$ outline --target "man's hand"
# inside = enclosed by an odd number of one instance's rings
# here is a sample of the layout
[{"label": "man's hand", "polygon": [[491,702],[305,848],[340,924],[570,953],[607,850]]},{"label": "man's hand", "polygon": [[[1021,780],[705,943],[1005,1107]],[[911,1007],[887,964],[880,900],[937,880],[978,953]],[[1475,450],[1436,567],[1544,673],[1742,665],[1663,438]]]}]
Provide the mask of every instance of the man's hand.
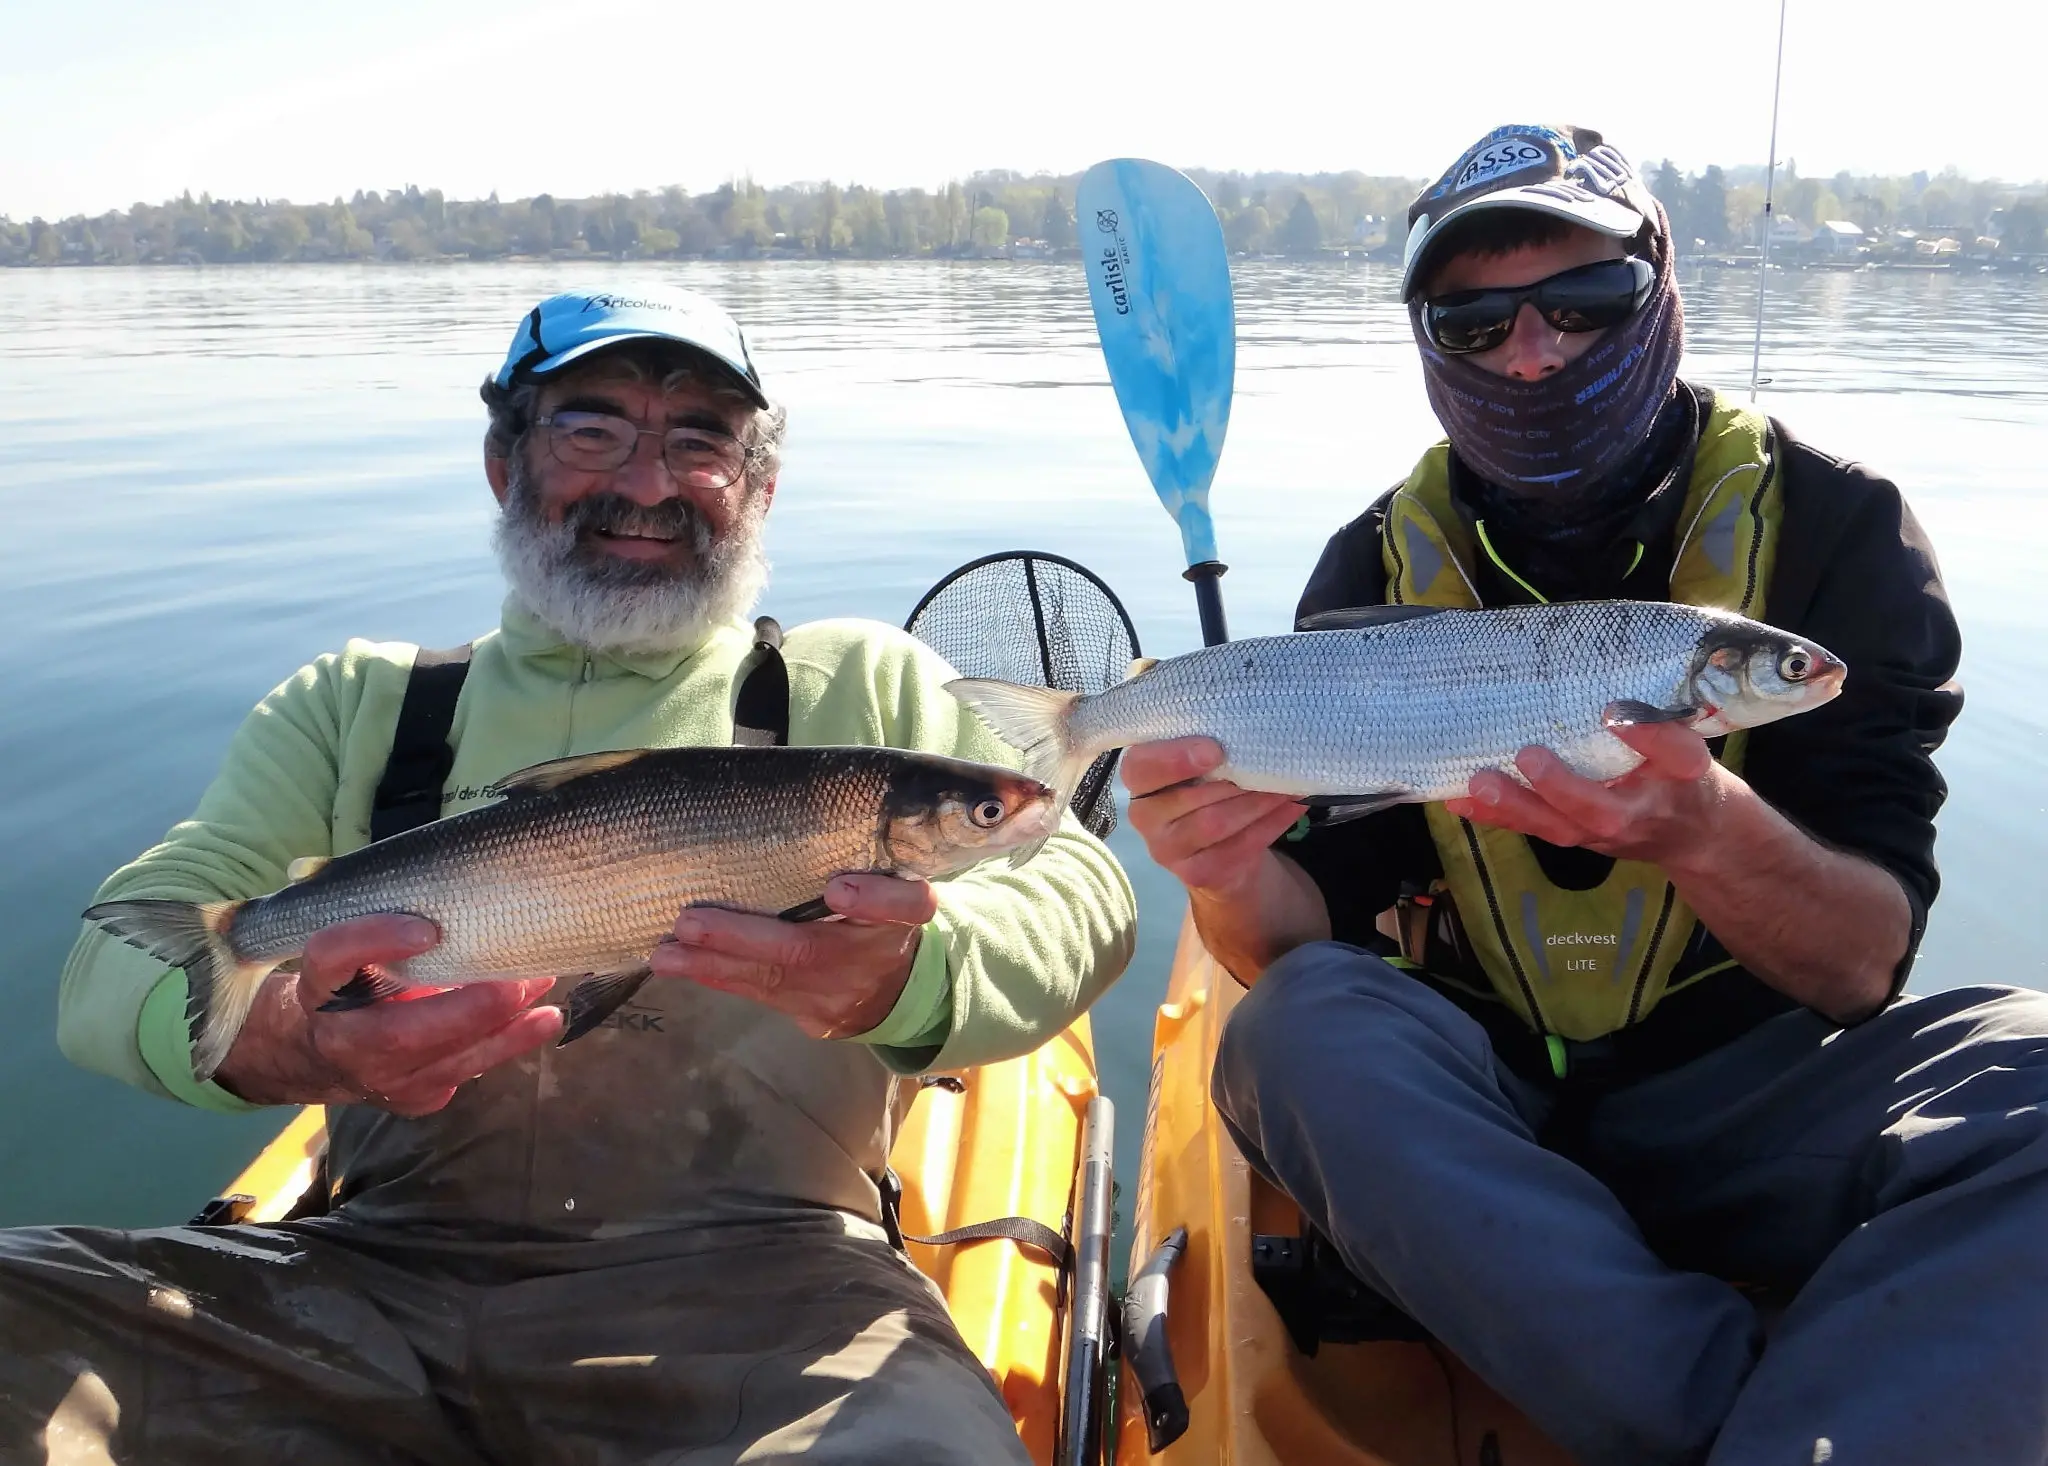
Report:
[{"label": "man's hand", "polygon": [[1612,857],[1653,862],[1674,873],[1715,844],[1717,816],[1740,779],[1715,763],[1704,740],[1689,727],[1674,723],[1610,726],[1610,731],[1643,757],[1642,765],[1609,785],[1575,774],[1555,753],[1536,746],[1519,752],[1515,764],[1530,784],[1526,788],[1502,772],[1483,771],[1471,778],[1468,797],[1446,801],[1446,809],[1456,816],[1530,835],[1559,846],[1581,846]]},{"label": "man's hand", "polygon": [[464,1082],[559,1037],[564,1020],[556,1007],[532,1007],[553,987],[553,979],[479,982],[408,1000],[388,1000],[352,1011],[324,1013],[317,1010],[362,967],[396,962],[431,949],[440,939],[434,923],[407,915],[377,915],[324,928],[309,941],[297,972],[274,972],[261,987],[245,1026],[215,1077],[226,1089],[251,1102],[268,1104],[367,1103],[401,1116],[416,1117],[442,1109]]},{"label": "man's hand", "polygon": [[1248,892],[1270,856],[1269,846],[1298,820],[1306,807],[1291,796],[1244,791],[1231,782],[1200,779],[1224,763],[1224,750],[1211,738],[1189,737],[1132,746],[1121,760],[1122,778],[1132,795],[1128,817],[1154,859],[1191,890],[1222,896]]},{"label": "man's hand", "polygon": [[1491,770],[1472,777],[1469,796],[1445,802],[1452,814],[1570,846],[1657,865],[1726,951],[1762,981],[1838,1022],[1856,1021],[1885,1002],[1910,937],[1912,910],[1897,879],[1870,859],[1826,848],[1769,806],[1743,780],[1714,762],[1698,733],[1677,724],[1612,726],[1613,733],[1645,757],[1642,765],[1609,785],[1581,778],[1546,749],[1524,749],[1516,761],[1530,788]]},{"label": "man's hand", "polygon": [[1229,782],[1201,779],[1224,762],[1223,749],[1212,739],[1191,737],[1137,745],[1127,749],[1121,762],[1123,780],[1131,791],[1130,820],[1155,860],[1188,888],[1191,915],[1209,953],[1242,984],[1250,985],[1269,964],[1297,946],[1330,937],[1330,920],[1319,890],[1301,868],[1269,847],[1303,815],[1305,805],[1290,796],[1246,791]]},{"label": "man's hand", "polygon": [[845,1038],[872,1031],[892,1012],[910,976],[924,925],[937,914],[937,896],[924,880],[875,874],[835,876],[825,891],[825,903],[842,921],[797,922],[710,907],[687,907],[649,959],[655,976],[689,980],[778,1009],[814,1038]]}]

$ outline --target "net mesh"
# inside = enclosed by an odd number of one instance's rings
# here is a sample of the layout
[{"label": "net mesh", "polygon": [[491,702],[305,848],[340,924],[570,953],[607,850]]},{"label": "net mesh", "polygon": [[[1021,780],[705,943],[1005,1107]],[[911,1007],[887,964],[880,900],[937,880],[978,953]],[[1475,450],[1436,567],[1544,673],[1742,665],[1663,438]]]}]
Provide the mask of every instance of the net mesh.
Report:
[{"label": "net mesh", "polygon": [[[1135,630],[1120,600],[1097,576],[1074,562],[1045,552],[1013,551],[982,558],[952,572],[929,591],[905,624],[905,629],[938,651],[961,675],[1094,694],[1122,680],[1139,651]],[[1080,782],[1071,801],[1075,814],[1092,833],[1104,838],[1116,827],[1117,813],[1111,780],[1119,754],[1112,752],[1094,761]]]}]

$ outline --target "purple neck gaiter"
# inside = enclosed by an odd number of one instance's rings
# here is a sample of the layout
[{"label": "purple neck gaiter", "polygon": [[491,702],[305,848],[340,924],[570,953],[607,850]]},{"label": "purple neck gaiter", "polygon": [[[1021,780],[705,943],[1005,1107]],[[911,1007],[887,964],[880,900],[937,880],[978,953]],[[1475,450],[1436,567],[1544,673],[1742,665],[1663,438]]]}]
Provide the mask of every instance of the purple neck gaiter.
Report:
[{"label": "purple neck gaiter", "polygon": [[1411,325],[1420,351],[1429,400],[1456,453],[1475,472],[1515,501],[1528,520],[1573,528],[1614,510],[1614,499],[1639,489],[1616,471],[1634,466],[1661,409],[1671,399],[1682,349],[1682,309],[1673,278],[1669,225],[1659,205],[1653,256],[1658,278],[1642,310],[1565,368],[1537,381],[1520,381],[1493,374],[1460,357],[1441,354],[1422,333],[1420,299],[1410,304]]}]

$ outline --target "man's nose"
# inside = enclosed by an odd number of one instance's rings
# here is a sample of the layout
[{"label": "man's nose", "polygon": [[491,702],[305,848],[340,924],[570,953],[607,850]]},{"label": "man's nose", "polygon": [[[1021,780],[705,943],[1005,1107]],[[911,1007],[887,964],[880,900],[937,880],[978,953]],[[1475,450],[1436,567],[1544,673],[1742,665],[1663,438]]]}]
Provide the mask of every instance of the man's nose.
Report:
[{"label": "man's nose", "polygon": [[650,506],[681,495],[681,489],[664,460],[664,441],[661,437],[642,434],[637,441],[633,456],[615,472],[611,488],[639,505]]},{"label": "man's nose", "polygon": [[1519,380],[1535,380],[1561,369],[1566,363],[1560,347],[1560,333],[1543,320],[1532,304],[1524,301],[1519,310],[1510,336],[1500,349],[1504,354],[1500,364],[1503,375]]}]

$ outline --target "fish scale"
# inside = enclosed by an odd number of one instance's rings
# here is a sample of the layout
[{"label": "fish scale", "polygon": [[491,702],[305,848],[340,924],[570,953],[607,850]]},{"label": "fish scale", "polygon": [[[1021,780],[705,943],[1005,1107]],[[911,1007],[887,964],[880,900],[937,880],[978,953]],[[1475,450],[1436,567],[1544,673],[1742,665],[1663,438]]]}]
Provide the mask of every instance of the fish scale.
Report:
[{"label": "fish scale", "polygon": [[1250,789],[1337,801],[1418,802],[1460,797],[1482,768],[1517,774],[1513,758],[1524,746],[1545,745],[1582,776],[1609,780],[1633,769],[1641,758],[1606,728],[1607,709],[1621,703],[1635,716],[1687,721],[1709,736],[1770,721],[1823,703],[1839,689],[1845,670],[1822,647],[1725,611],[1662,602],[1604,601],[1476,610],[1399,607],[1344,613],[1370,624],[1224,643],[1160,662],[1092,697],[1048,692],[980,679],[956,680],[949,688],[1027,756],[1027,771],[1065,791],[1076,764],[1131,744],[1200,734],[1221,743],[1227,760],[1212,776]]}]

